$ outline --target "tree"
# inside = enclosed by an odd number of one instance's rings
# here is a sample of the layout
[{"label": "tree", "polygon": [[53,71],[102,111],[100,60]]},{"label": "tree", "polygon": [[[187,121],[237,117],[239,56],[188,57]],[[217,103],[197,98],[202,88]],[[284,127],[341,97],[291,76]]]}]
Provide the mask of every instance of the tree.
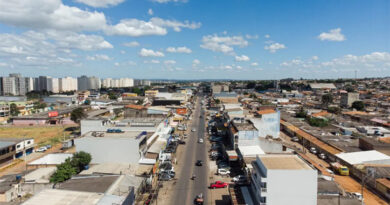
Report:
[{"label": "tree", "polygon": [[19,108],[18,110],[16,103],[15,105],[15,103],[11,103],[13,104],[10,104],[10,113],[12,116],[16,116],[20,114]]},{"label": "tree", "polygon": [[92,158],[90,154],[86,152],[81,151],[79,152],[74,153],[72,158],[70,162],[73,167],[79,172],[85,169],[85,166],[89,164],[91,162]]},{"label": "tree", "polygon": [[328,107],[328,112],[336,114],[340,114],[341,112],[341,108],[340,107],[336,107],[332,106],[334,107]]},{"label": "tree", "polygon": [[75,109],[71,112],[71,120],[75,122],[75,123],[79,123],[82,118],[86,117],[86,113],[85,115],[83,108],[80,107]]},{"label": "tree", "polygon": [[351,86],[347,86],[346,89],[347,92],[354,92],[354,90]]},{"label": "tree", "polygon": [[309,117],[311,118],[307,118],[308,123],[312,126],[319,127],[324,127],[328,126],[329,123],[328,120],[323,119],[319,118]]},{"label": "tree", "polygon": [[322,96],[322,103],[326,106],[331,103],[333,102],[333,96],[330,94],[326,94]]},{"label": "tree", "polygon": [[307,116],[307,110],[306,112],[302,106],[299,111],[299,112],[296,113],[295,117],[298,118],[306,118]]},{"label": "tree", "polygon": [[220,100],[219,99],[215,99],[215,103],[218,104],[220,104]]},{"label": "tree", "polygon": [[117,93],[111,92],[109,92],[108,95],[109,99],[114,100],[116,100],[118,98],[116,94]]},{"label": "tree", "polygon": [[247,83],[246,88],[249,89],[254,89],[256,86],[256,82],[252,81],[251,81]]},{"label": "tree", "polygon": [[353,108],[360,111],[364,110],[365,106],[363,102],[361,101],[356,101],[352,103],[352,108]]},{"label": "tree", "polygon": [[42,109],[46,108],[47,106],[47,104],[46,103],[42,103],[38,101],[36,102],[34,102],[33,107],[35,110]]},{"label": "tree", "polygon": [[76,168],[71,165],[71,160],[69,157],[65,162],[57,166],[57,171],[50,177],[50,181],[54,183],[57,183],[65,181],[71,178],[73,174],[74,175],[78,173],[77,172]]}]

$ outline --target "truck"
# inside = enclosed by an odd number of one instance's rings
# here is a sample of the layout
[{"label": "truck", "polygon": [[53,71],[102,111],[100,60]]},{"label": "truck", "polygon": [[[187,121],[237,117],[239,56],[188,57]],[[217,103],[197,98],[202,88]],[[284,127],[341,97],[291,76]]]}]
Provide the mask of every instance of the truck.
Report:
[{"label": "truck", "polygon": [[334,162],[332,163],[331,164],[331,165],[334,171],[340,174],[340,175],[347,176],[349,175],[349,171],[348,167],[347,167],[343,165],[338,162]]}]

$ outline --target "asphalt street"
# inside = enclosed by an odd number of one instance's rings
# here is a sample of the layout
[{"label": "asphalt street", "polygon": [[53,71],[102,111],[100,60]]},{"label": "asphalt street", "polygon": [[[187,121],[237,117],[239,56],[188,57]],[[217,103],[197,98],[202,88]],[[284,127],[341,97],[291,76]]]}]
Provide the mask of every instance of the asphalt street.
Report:
[{"label": "asphalt street", "polygon": [[[190,129],[194,128],[197,130],[191,133],[187,142],[185,152],[184,150],[183,156],[179,163],[183,163],[180,170],[176,171],[181,173],[180,178],[177,179],[176,187],[171,195],[173,196],[170,204],[194,204],[194,199],[196,195],[202,193],[204,197],[204,204],[207,204],[208,180],[208,159],[206,147],[206,139],[204,135],[205,131],[204,110],[201,105],[202,96],[198,95],[196,103],[196,108],[192,117],[192,125],[187,128]],[[195,166],[196,160],[203,160],[203,166]],[[203,138],[204,143],[198,143],[198,138]],[[196,174],[196,180],[191,180],[192,174]]]}]

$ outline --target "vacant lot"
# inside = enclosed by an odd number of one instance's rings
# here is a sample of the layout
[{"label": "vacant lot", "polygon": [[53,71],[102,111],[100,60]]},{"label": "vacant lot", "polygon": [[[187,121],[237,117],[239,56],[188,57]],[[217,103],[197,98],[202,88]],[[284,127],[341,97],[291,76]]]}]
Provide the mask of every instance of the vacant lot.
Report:
[{"label": "vacant lot", "polygon": [[72,130],[76,127],[65,127],[65,132],[63,127],[61,126],[29,126],[25,127],[13,126],[5,127],[0,127],[0,138],[34,138],[35,144],[40,145],[44,145],[49,144],[53,145],[58,143],[62,141],[64,137],[64,133],[67,139],[72,132]]}]

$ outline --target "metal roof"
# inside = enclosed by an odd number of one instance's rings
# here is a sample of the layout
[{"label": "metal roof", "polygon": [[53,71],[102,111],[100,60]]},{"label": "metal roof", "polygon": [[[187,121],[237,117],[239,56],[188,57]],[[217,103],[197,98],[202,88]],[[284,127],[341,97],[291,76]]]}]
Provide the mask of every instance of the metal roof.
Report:
[{"label": "metal roof", "polygon": [[17,144],[15,142],[7,141],[0,141],[0,149],[7,148],[8,147]]}]

